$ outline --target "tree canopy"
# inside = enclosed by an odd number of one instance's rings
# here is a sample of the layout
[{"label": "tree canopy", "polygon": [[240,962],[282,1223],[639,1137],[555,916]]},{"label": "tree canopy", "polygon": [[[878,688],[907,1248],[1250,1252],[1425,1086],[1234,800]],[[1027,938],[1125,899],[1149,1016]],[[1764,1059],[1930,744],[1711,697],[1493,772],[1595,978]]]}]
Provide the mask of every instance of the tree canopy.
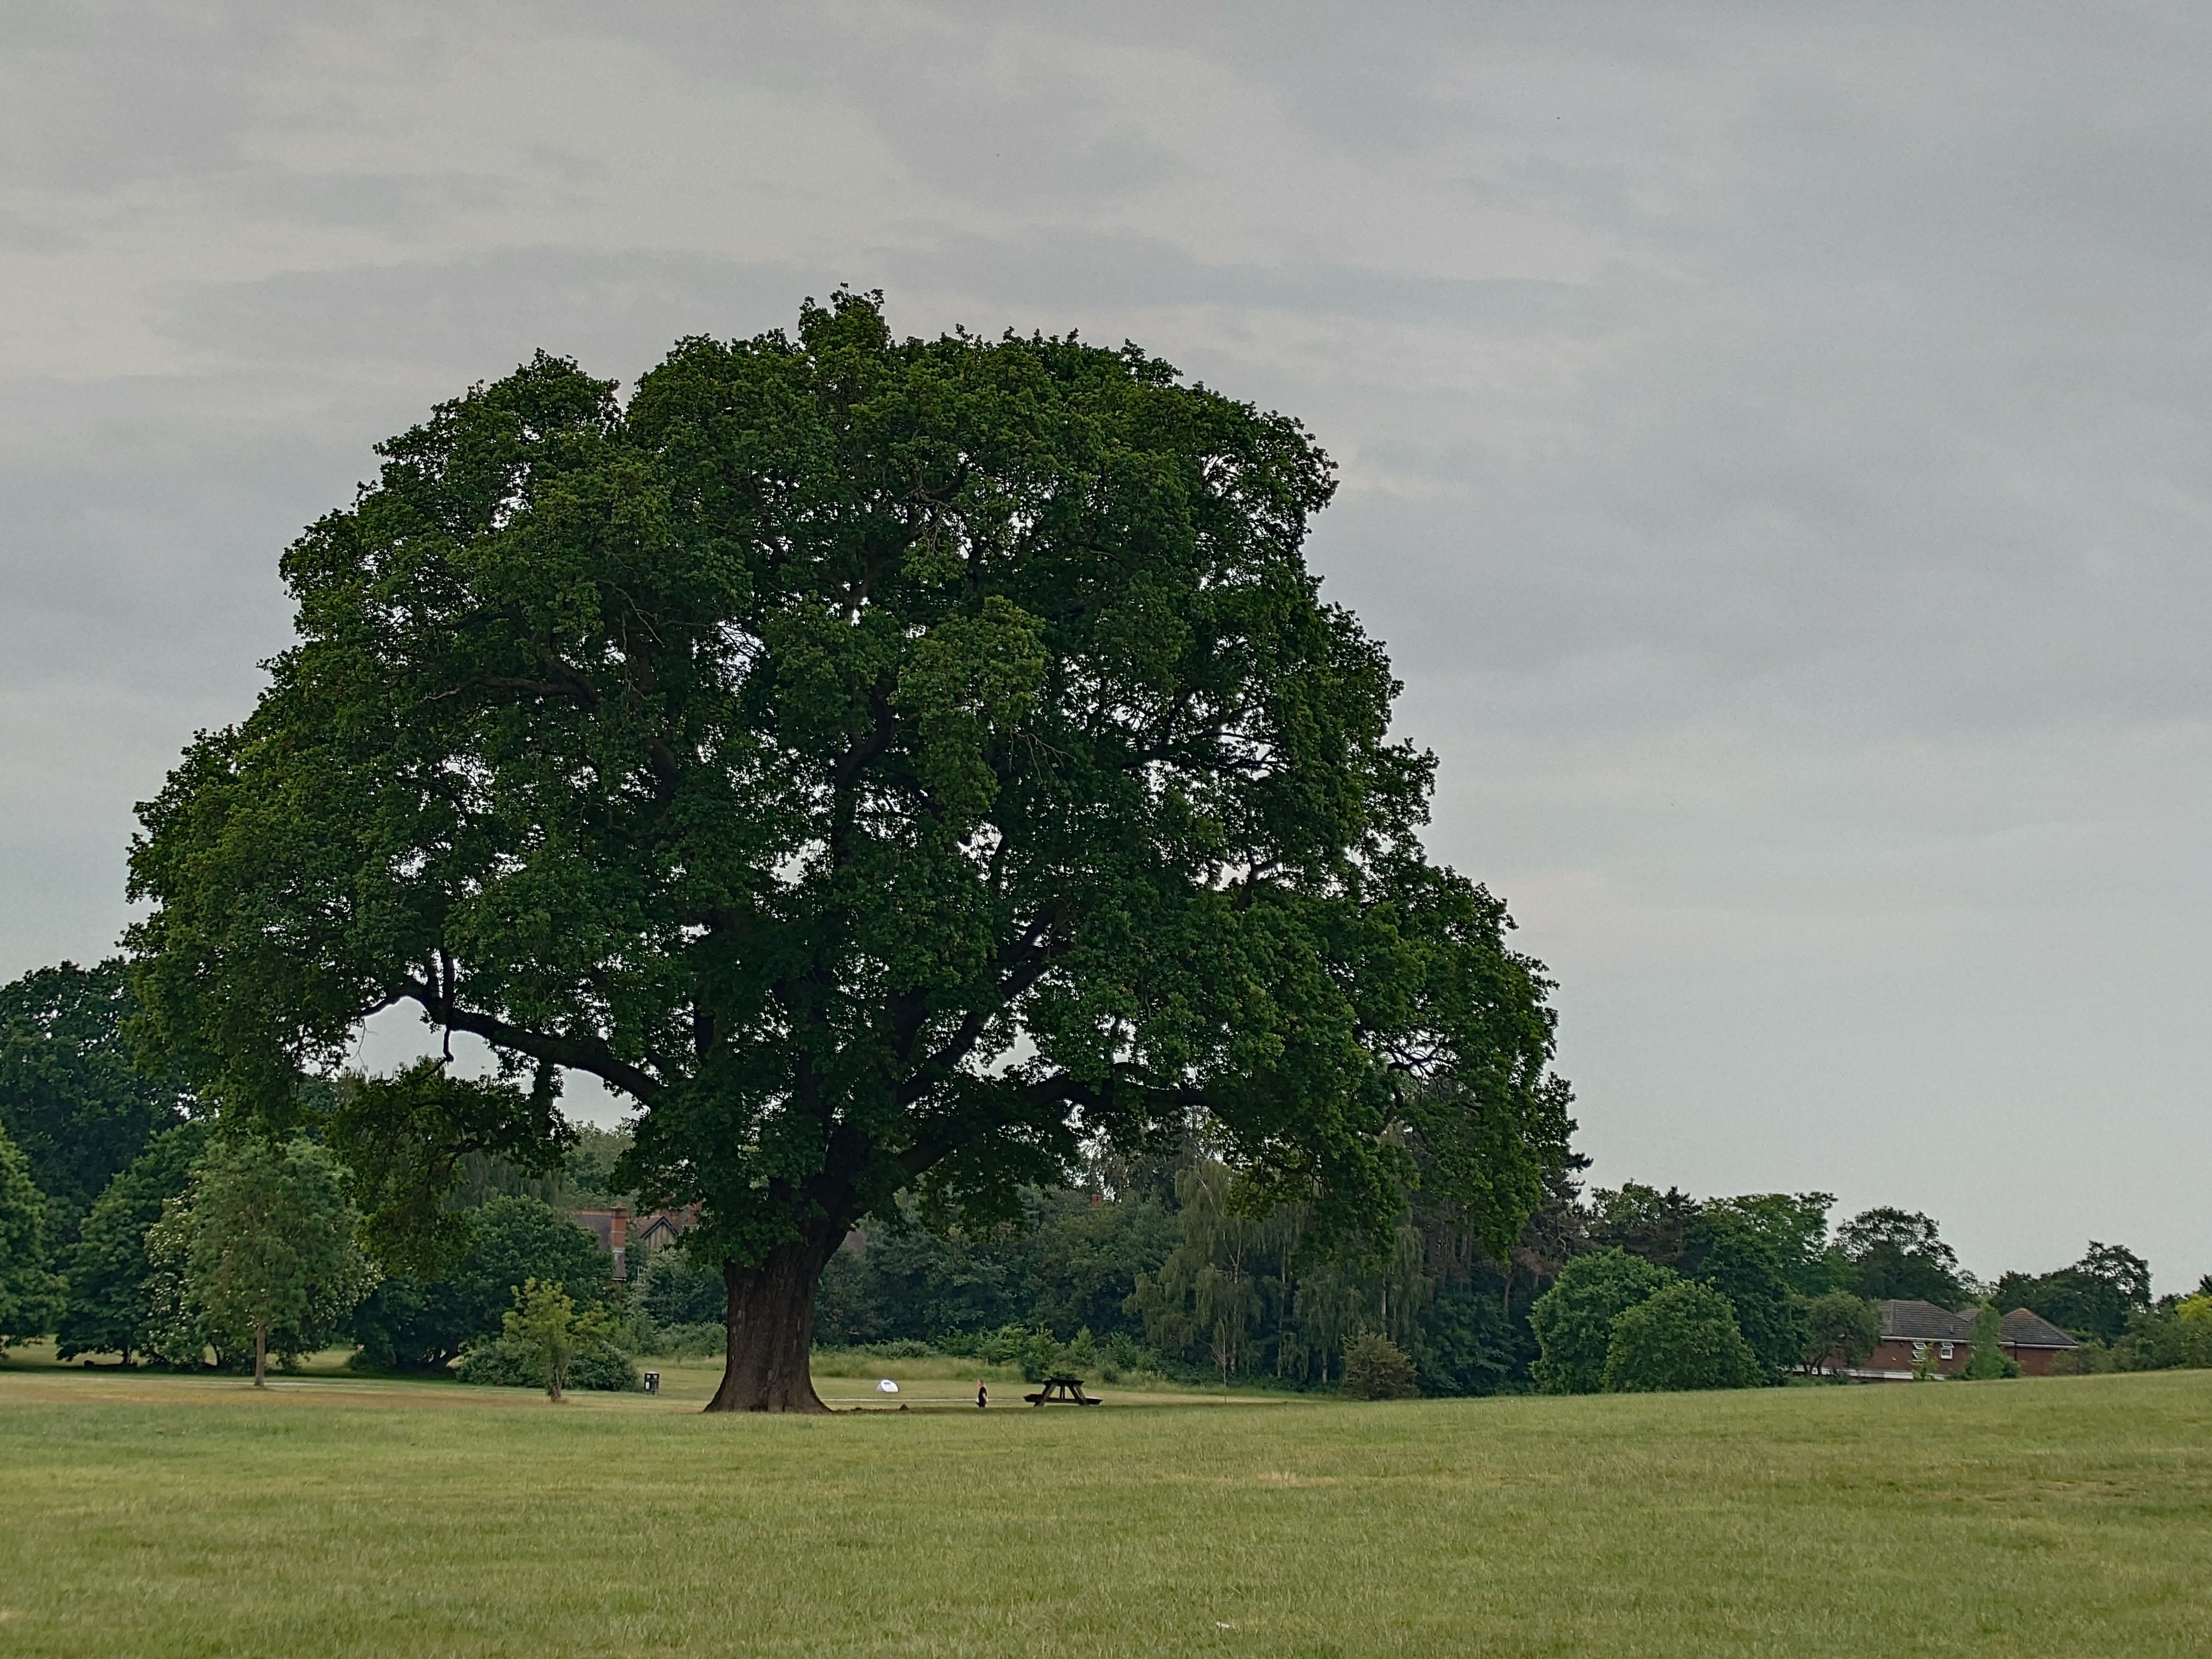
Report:
[{"label": "tree canopy", "polygon": [[873,297],[805,307],[796,335],[681,342],[625,404],[572,363],[544,356],[386,444],[380,477],[284,556],[299,635],[249,720],[198,739],[143,816],[131,882],[151,910],[131,934],[151,1042],[233,1109],[284,1116],[300,1067],[335,1067],[366,1016],[398,1003],[492,1045],[517,1083],[501,1115],[418,1085],[392,1093],[423,1153],[386,1166],[449,1181],[453,1148],[527,1155],[556,1132],[559,1072],[592,1073],[642,1108],[623,1178],[646,1200],[702,1206],[686,1248],[727,1265],[731,1363],[720,1407],[812,1407],[804,1346],[816,1279],[850,1222],[914,1192],[931,1215],[1013,1216],[1024,1183],[1057,1178],[1090,1140],[1146,1148],[1200,1134],[1240,1173],[1240,1203],[1306,1205],[1316,1239],[1387,1231],[1418,1168],[1502,1255],[1566,1149],[1544,971],[1508,946],[1503,904],[1421,850],[1432,757],[1388,736],[1395,683],[1382,652],[1305,568],[1303,538],[1334,487],[1332,464],[1297,423],[1188,384],[1157,359],[1057,338],[893,340]]},{"label": "tree canopy", "polygon": [[1836,1248],[1855,1282],[1846,1286],[1870,1301],[1897,1298],[1923,1300],[1945,1308],[1959,1308],[1970,1299],[1954,1250],[1940,1237],[1936,1222],[1926,1215],[1884,1206],[1863,1212],[1837,1229]]},{"label": "tree canopy", "polygon": [[2043,1276],[2009,1272],[1998,1279],[1990,1298],[2002,1310],[2023,1306],[2079,1337],[2115,1343],[2128,1331],[2131,1316],[2151,1306],[2151,1276],[2147,1261],[2124,1247],[2092,1242],[2081,1261]]},{"label": "tree canopy", "polygon": [[62,1312],[62,1281],[47,1268],[46,1200],[32,1178],[30,1161],[0,1125],[0,1346],[46,1334]]},{"label": "tree canopy", "polygon": [[1735,1311],[1727,1296],[1710,1285],[1694,1280],[1677,1280],[1620,1314],[1613,1321],[1602,1382],[1607,1390],[1629,1392],[1741,1388],[1756,1385],[1765,1374],[1760,1360],[1739,1329]]},{"label": "tree canopy", "polygon": [[612,1259],[587,1232],[538,1198],[503,1194],[458,1216],[466,1243],[459,1257],[429,1278],[398,1273],[383,1279],[353,1313],[350,1329],[371,1364],[394,1369],[441,1370],[472,1342],[497,1335],[519,1287],[532,1279],[559,1287],[575,1304],[591,1309],[607,1300],[612,1290]]},{"label": "tree canopy", "polygon": [[112,1178],[136,1158],[152,1135],[185,1118],[191,1101],[177,1079],[158,1081],[140,1072],[125,1025],[137,1009],[125,963],[118,957],[86,969],[67,962],[33,971],[0,988],[0,1121],[27,1156],[33,1179],[48,1200],[51,1242],[57,1248],[73,1241],[77,1224]]},{"label": "tree canopy", "polygon": [[58,1328],[58,1357],[65,1361],[85,1352],[113,1352],[127,1364],[134,1352],[147,1349],[155,1313],[146,1284],[154,1269],[146,1250],[147,1235],[161,1219],[166,1203],[187,1191],[192,1163],[204,1149],[208,1128],[202,1123],[184,1123],[155,1135],[141,1154],[108,1184],[86,1217],[67,1260],[67,1306]]},{"label": "tree canopy", "polygon": [[1530,1322],[1541,1354],[1531,1370],[1539,1387],[1551,1393],[1595,1393],[1605,1387],[1607,1360],[1616,1317],[1678,1281],[1674,1271],[1613,1247],[1578,1257],[1565,1266],[1554,1284],[1531,1308]]}]

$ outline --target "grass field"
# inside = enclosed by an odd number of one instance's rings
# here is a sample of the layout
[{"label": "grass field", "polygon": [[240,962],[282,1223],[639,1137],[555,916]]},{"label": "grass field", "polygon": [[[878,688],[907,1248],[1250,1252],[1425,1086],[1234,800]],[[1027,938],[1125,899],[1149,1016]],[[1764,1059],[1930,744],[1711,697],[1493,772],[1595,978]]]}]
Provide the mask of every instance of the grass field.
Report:
[{"label": "grass field", "polygon": [[[2212,1373],[1676,1396],[1353,1404],[1112,1396],[1104,1408],[880,1411],[824,1419],[707,1419],[696,1412],[713,1368],[668,1368],[665,1396],[582,1396],[562,1408],[524,1393],[319,1377],[283,1381],[260,1398],[235,1381],[0,1368],[0,1655],[1225,1655],[2212,1654]],[[820,1379],[824,1395],[865,1396],[874,1376]],[[915,1378],[904,1397],[954,1394],[957,1381]]]}]

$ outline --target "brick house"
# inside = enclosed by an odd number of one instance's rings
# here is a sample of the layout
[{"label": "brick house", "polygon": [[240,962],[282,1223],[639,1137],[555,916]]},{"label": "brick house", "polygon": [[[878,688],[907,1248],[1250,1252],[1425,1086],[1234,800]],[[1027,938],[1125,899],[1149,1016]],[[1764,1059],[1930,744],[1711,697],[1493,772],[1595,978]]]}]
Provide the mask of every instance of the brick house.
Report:
[{"label": "brick house", "polygon": [[698,1206],[695,1205],[681,1209],[655,1211],[633,1219],[626,1206],[605,1210],[580,1210],[571,1212],[571,1219],[597,1237],[602,1249],[609,1250],[614,1258],[613,1279],[626,1280],[629,1253],[634,1248],[649,1252],[663,1246],[698,1222]]},{"label": "brick house", "polygon": [[[1950,1311],[1923,1300],[1894,1299],[1880,1303],[1882,1335],[1868,1360],[1842,1374],[1863,1380],[1911,1381],[1921,1369],[1939,1376],[1951,1376],[1964,1369],[1970,1357],[1973,1316]],[[2075,1339],[2026,1309],[2016,1309],[2001,1320],[2001,1346],[2027,1376],[2046,1375],[2057,1352],[2080,1346]]]}]

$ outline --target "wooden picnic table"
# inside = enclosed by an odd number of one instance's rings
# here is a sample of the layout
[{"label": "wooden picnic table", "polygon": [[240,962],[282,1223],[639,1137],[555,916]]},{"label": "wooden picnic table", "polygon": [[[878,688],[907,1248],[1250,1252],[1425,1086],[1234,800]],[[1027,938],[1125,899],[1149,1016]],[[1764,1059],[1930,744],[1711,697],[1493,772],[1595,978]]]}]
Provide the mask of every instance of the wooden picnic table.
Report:
[{"label": "wooden picnic table", "polygon": [[1048,1377],[1038,1392],[1025,1395],[1023,1398],[1035,1407],[1055,1400],[1086,1406],[1097,1406],[1103,1402],[1097,1397],[1085,1395],[1083,1379],[1069,1376]]}]

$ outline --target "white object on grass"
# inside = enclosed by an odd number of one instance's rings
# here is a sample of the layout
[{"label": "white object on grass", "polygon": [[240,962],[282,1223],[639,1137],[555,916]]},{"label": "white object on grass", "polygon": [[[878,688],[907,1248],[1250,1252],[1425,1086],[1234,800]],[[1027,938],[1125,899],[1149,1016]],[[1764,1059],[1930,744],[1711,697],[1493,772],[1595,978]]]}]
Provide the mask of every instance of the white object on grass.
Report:
[{"label": "white object on grass", "polygon": [[886,1378],[880,1381],[877,1386],[879,1392],[885,1394],[896,1394],[899,1391],[897,1383],[890,1379]]}]

